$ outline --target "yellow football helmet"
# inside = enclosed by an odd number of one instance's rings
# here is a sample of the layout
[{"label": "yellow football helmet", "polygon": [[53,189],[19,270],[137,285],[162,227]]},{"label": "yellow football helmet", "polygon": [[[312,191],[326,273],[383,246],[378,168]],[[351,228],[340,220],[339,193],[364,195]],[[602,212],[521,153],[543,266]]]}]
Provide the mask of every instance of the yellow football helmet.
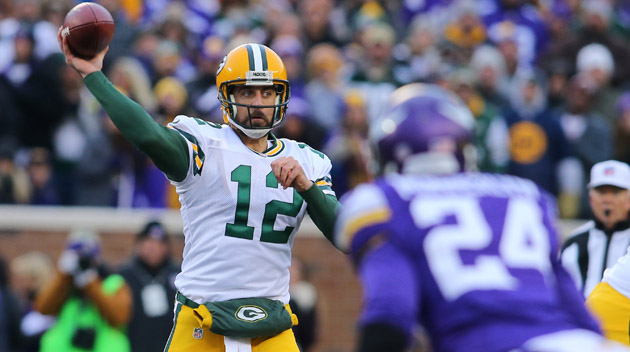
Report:
[{"label": "yellow football helmet", "polygon": [[[251,138],[262,138],[273,128],[277,126],[283,121],[286,111],[290,96],[290,88],[285,67],[280,57],[271,49],[263,45],[250,43],[236,47],[225,56],[218,69],[216,82],[218,91],[218,98],[221,102],[224,121],[230,123]],[[246,85],[263,86],[272,85],[276,88],[277,96],[275,105],[255,106],[259,108],[275,108],[271,125],[267,127],[253,127],[250,120],[249,125],[237,122],[235,117],[238,105],[249,109],[253,106],[236,103],[232,92],[234,85]]]}]

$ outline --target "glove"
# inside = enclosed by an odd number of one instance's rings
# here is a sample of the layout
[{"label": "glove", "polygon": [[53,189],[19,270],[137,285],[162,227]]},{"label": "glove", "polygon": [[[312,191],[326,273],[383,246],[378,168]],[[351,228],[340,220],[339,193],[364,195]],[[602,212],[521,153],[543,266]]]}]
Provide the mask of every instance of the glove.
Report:
[{"label": "glove", "polygon": [[65,274],[69,275],[73,275],[80,270],[79,265],[79,256],[75,251],[71,250],[65,250],[61,255],[58,260],[57,267],[59,271]]},{"label": "glove", "polygon": [[94,268],[90,267],[83,269],[80,264],[81,260],[79,255],[75,250],[68,249],[63,252],[58,261],[57,266],[59,271],[67,275],[72,276],[75,287],[79,288],[83,288],[98,277],[98,274]]},{"label": "glove", "polygon": [[98,274],[96,270],[92,268],[89,268],[86,270],[76,272],[73,276],[73,281],[76,288],[82,289],[84,288],[90,283],[98,278]]}]

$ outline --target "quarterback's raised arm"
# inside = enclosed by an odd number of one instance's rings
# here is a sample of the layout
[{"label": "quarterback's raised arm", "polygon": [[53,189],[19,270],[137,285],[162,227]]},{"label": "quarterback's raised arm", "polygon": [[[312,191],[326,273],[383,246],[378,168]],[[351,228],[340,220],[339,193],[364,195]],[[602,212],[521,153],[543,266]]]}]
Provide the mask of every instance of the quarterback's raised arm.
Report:
[{"label": "quarterback's raised arm", "polygon": [[188,149],[186,142],[177,132],[160,125],[138,104],[128,98],[114,87],[101,71],[103,59],[108,49],[106,49],[89,60],[84,60],[73,55],[67,45],[67,39],[61,36],[61,28],[58,33],[59,44],[65,56],[66,62],[82,76],[86,85],[102,106],[121,133],[136,147],[152,159],[156,166],[168,176],[170,180],[179,181],[184,179],[187,173],[189,164]]}]

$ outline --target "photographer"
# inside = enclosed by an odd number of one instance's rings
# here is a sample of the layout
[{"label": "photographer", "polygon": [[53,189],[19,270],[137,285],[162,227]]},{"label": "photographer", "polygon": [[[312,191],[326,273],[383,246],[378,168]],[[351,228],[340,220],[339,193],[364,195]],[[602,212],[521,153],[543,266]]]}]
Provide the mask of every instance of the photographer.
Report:
[{"label": "photographer", "polygon": [[174,299],[176,292],[174,280],[180,269],[171,259],[169,237],[161,223],[154,221],[147,223],[137,235],[133,258],[121,269],[120,274],[124,277],[130,288],[133,295],[133,310],[128,326],[128,335],[133,351],[162,351],[167,341],[173,325]]},{"label": "photographer", "polygon": [[131,292],[121,275],[108,275],[100,259],[101,246],[98,235],[92,231],[83,229],[72,232],[66,243],[66,248],[58,260],[56,276],[37,294],[34,307],[43,314],[57,315],[58,321],[42,338],[39,352],[58,351],[111,351],[126,352],[131,350],[124,329],[131,313]]}]

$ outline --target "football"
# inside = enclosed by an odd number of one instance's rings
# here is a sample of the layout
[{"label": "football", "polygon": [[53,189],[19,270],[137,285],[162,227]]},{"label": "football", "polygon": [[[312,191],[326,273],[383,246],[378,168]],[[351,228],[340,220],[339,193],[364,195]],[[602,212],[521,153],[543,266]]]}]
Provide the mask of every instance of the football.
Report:
[{"label": "football", "polygon": [[113,18],[107,9],[97,3],[87,2],[76,6],[69,11],[65,18],[62,30],[62,36],[67,37],[67,41],[70,51],[75,55],[84,59],[90,59],[107,47],[111,41],[114,33],[115,27]]}]

